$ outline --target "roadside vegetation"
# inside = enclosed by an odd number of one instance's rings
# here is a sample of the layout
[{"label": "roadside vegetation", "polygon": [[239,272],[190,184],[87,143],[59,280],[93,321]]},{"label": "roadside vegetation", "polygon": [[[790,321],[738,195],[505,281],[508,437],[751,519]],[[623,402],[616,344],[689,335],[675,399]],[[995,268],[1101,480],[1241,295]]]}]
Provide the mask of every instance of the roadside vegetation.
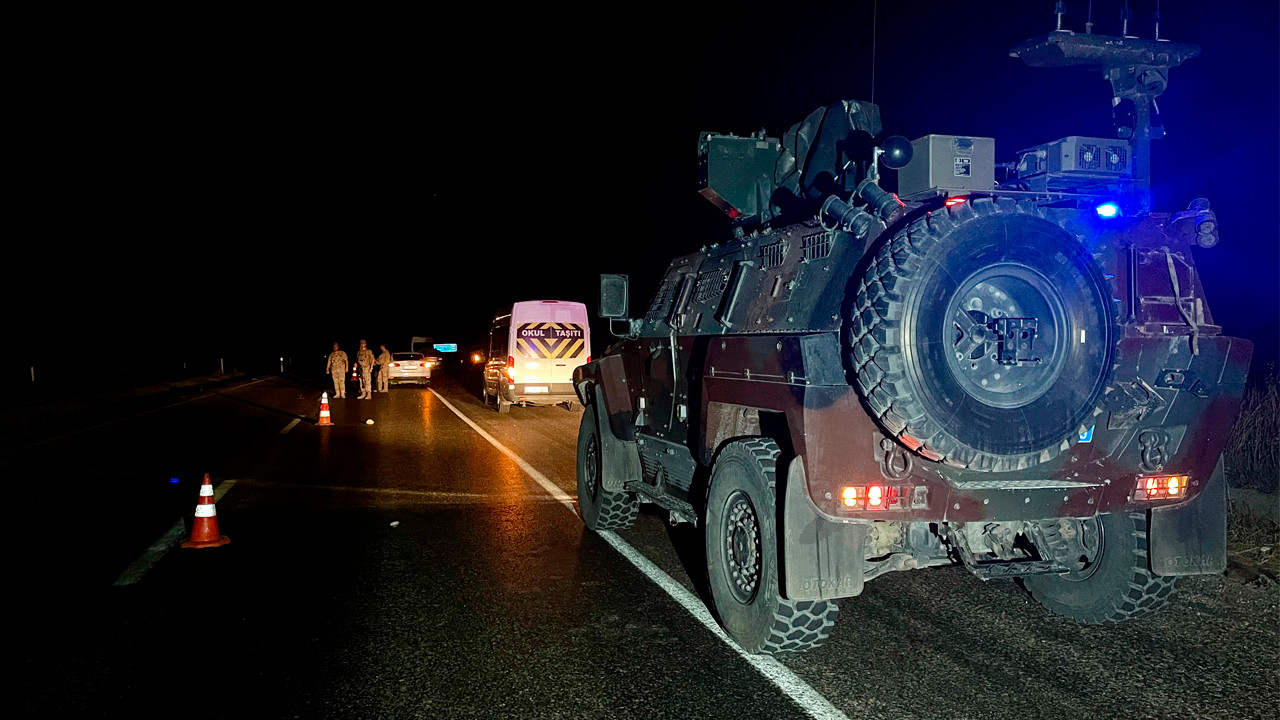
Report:
[{"label": "roadside vegetation", "polygon": [[1260,383],[1249,386],[1225,453],[1225,465],[1230,495],[1228,514],[1228,549],[1235,560],[1269,570],[1272,578],[1280,571],[1280,520],[1277,516],[1277,485],[1280,480],[1280,383],[1273,373]]}]

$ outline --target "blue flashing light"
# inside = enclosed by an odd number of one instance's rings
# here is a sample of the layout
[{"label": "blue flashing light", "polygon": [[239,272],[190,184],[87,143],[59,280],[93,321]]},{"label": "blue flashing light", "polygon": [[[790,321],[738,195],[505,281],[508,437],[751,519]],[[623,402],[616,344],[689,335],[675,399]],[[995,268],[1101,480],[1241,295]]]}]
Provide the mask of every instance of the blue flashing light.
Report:
[{"label": "blue flashing light", "polygon": [[177,484],[180,482],[179,478],[174,477],[169,479],[169,483],[172,484]]},{"label": "blue flashing light", "polygon": [[1096,211],[1099,216],[1103,218],[1111,218],[1116,217],[1120,214],[1120,210],[1117,204],[1113,202],[1108,202],[1097,206]]}]

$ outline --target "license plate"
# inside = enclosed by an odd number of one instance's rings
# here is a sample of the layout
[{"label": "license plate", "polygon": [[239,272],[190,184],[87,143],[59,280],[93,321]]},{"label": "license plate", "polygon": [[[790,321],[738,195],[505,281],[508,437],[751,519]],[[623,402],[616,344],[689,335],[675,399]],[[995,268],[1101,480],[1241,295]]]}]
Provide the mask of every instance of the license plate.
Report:
[{"label": "license plate", "polygon": [[549,388],[546,386],[526,386],[524,390],[525,394],[545,393],[549,393]]}]

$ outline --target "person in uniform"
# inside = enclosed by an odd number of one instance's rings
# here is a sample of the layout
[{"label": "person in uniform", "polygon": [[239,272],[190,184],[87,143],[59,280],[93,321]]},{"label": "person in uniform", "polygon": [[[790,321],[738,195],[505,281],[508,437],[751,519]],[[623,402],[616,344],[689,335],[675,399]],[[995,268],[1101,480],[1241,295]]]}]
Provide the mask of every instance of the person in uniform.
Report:
[{"label": "person in uniform", "polygon": [[372,351],[368,349],[366,340],[361,339],[359,343],[359,348],[356,358],[356,362],[359,368],[360,376],[360,392],[359,399],[371,399],[371,376],[375,358]]},{"label": "person in uniform", "polygon": [[389,391],[389,371],[393,358],[383,343],[380,347],[381,352],[377,359],[377,363],[379,367],[377,381],[377,392],[381,392],[385,393]]},{"label": "person in uniform", "polygon": [[339,344],[335,342],[333,345],[333,350],[328,359],[327,370],[331,375],[335,389],[334,398],[345,398],[345,376],[349,362],[347,354],[339,348]]}]

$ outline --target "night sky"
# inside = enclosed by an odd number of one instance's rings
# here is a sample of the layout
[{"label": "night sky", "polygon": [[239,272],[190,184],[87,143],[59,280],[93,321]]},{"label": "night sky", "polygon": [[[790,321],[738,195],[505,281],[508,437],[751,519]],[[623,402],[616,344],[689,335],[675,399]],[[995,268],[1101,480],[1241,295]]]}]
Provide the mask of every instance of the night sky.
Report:
[{"label": "night sky", "polygon": [[[335,338],[351,350],[360,336],[399,349],[421,333],[470,347],[483,337],[495,307],[522,299],[579,300],[594,310],[599,272],[631,275],[634,313],[643,308],[669,258],[728,237],[727,221],[696,193],[696,139],[701,129],[745,134],[762,127],[776,137],[813,109],[843,98],[872,99],[872,2],[844,2],[755,10],[732,3],[680,5],[675,11],[639,4],[508,9],[499,5],[410,14],[356,10],[216,11],[105,18],[64,36],[53,31],[48,53],[29,64],[33,102],[24,106],[38,160],[22,180],[17,210],[36,219],[15,230],[18,262],[7,263],[6,305],[12,312],[2,370],[10,380],[34,361],[70,354],[170,365],[180,358],[229,354],[242,360],[284,355],[319,364]],[[1207,196],[1220,218],[1222,243],[1196,255],[1213,312],[1228,333],[1257,340],[1256,364],[1276,361],[1280,304],[1277,211],[1280,189],[1276,3],[1164,1],[1161,37],[1202,45],[1203,55],[1176,69],[1160,103],[1169,137],[1154,144],[1154,209],[1181,211],[1194,196]],[[1016,150],[1067,135],[1111,135],[1108,83],[1092,74],[1030,69],[1007,54],[1010,45],[1053,29],[1053,1],[880,2],[876,35],[874,96],[889,134],[969,134],[996,137],[997,161],[1012,161]],[[1118,35],[1121,2],[1096,1],[1094,32]],[[1150,38],[1153,2],[1134,1],[1131,32]],[[1083,31],[1087,1],[1067,2],[1067,28]],[[597,354],[607,345],[600,326],[593,344]]]}]

